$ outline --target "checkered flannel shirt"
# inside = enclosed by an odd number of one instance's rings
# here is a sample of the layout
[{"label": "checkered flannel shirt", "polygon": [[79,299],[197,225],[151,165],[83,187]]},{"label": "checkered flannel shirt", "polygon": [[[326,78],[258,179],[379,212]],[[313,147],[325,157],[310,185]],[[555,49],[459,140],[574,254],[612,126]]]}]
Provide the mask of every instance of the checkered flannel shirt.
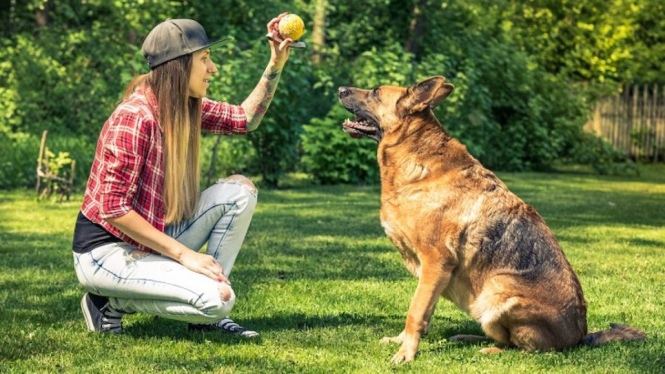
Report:
[{"label": "checkered flannel shirt", "polygon": [[[141,86],[130,97],[119,105],[102,128],[86,189],[81,211],[90,220],[124,241],[140,249],[151,251],[150,249],[134,241],[118,229],[108,223],[104,219],[119,217],[133,210],[157,229],[163,232],[165,227],[165,216],[163,196],[164,172],[162,130],[157,120],[157,102],[154,94],[148,86]],[[205,98],[202,102],[202,129],[217,134],[247,134],[246,117],[243,107],[218,102]]]}]

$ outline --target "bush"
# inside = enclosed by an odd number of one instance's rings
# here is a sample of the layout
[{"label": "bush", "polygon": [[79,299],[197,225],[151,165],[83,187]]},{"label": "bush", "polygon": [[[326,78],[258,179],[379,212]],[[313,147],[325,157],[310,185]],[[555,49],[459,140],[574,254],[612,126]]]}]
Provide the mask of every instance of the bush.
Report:
[{"label": "bush", "polygon": [[[201,142],[200,167],[201,167],[201,188],[205,189],[212,183],[219,179],[233,174],[254,175],[258,174],[258,167],[255,163],[256,157],[256,153],[251,143],[246,137],[234,136],[224,136],[220,137],[212,135],[203,135]],[[214,146],[219,139],[214,168],[211,170],[210,168]]]},{"label": "bush", "polygon": [[575,144],[567,155],[563,159],[566,163],[591,165],[596,172],[602,175],[615,175],[627,173],[633,173],[639,176],[639,171],[633,161],[623,152],[614,148],[610,143],[590,133],[585,133],[580,137],[580,141]]},{"label": "bush", "polygon": [[450,133],[466,144],[470,152],[486,166],[493,169],[515,171],[548,169],[552,162],[566,153],[566,149],[576,142],[582,131],[587,109],[584,98],[567,80],[548,73],[534,64],[528,56],[507,43],[490,39],[464,53],[432,54],[418,65],[418,77],[422,79],[427,71],[434,71],[440,66],[449,70],[438,73],[447,76],[447,81],[456,85],[456,90],[435,112]]}]

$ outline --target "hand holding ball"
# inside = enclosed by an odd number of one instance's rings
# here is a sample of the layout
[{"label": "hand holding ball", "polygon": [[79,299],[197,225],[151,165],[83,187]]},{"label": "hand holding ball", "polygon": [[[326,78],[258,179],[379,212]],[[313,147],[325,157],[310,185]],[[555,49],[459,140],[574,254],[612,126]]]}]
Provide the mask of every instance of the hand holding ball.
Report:
[{"label": "hand holding ball", "polygon": [[289,46],[293,48],[303,49],[307,47],[304,42],[300,42],[299,40],[305,33],[304,21],[298,15],[292,14],[287,14],[281,18],[277,26],[273,32],[268,33],[266,37],[279,43],[286,39],[292,39],[293,43]]}]

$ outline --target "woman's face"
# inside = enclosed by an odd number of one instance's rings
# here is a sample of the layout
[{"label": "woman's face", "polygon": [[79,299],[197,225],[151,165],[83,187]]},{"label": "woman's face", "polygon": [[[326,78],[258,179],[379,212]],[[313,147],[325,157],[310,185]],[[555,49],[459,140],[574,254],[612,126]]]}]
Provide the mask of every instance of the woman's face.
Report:
[{"label": "woman's face", "polygon": [[210,58],[210,50],[208,49],[207,49],[193,53],[193,59],[189,82],[189,93],[190,97],[198,98],[202,98],[206,96],[206,92],[209,85],[209,81],[212,75],[218,71],[215,65]]}]

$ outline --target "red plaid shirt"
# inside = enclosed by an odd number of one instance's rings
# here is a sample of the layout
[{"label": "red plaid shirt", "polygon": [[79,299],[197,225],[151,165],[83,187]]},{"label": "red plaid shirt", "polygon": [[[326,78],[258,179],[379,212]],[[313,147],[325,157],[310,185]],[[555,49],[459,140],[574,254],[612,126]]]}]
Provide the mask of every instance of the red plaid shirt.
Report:
[{"label": "red plaid shirt", "polygon": [[[157,120],[157,103],[153,92],[147,85],[138,89],[125,101],[118,106],[102,128],[86,189],[81,211],[89,220],[100,225],[118,238],[143,250],[150,250],[133,240],[104,220],[122,216],[133,210],[163,233],[165,226],[165,217],[163,195],[164,174],[162,130]],[[247,134],[245,113],[242,107],[218,102],[205,98],[202,102],[202,129],[218,134]]]}]

